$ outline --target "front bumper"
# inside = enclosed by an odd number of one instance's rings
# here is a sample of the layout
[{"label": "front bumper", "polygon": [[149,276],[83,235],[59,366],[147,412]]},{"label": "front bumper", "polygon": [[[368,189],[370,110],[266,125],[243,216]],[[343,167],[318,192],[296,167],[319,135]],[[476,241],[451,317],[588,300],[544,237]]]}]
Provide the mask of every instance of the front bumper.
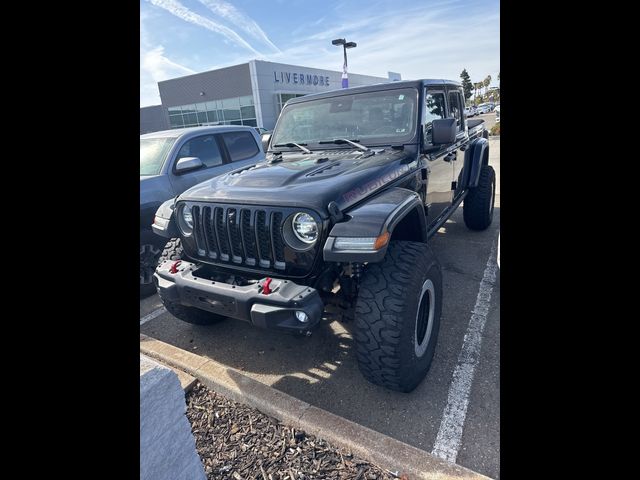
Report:
[{"label": "front bumper", "polygon": [[[183,305],[197,308],[221,315],[249,322],[256,326],[296,333],[307,333],[320,322],[324,305],[317,290],[307,286],[299,285],[289,280],[273,279],[270,285],[272,292],[267,295],[262,293],[261,283],[245,286],[239,286],[197,277],[192,274],[199,268],[198,264],[182,260],[174,273],[170,273],[175,261],[166,261],[158,266],[154,275],[154,281],[159,289],[163,299]],[[296,311],[304,311],[308,317],[308,322],[302,323],[296,317]]]}]

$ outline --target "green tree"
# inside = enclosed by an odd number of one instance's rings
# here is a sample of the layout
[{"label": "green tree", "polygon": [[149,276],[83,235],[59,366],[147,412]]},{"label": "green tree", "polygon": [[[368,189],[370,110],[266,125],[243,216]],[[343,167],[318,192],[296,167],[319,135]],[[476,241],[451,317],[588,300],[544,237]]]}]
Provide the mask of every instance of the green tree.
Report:
[{"label": "green tree", "polygon": [[484,79],[483,83],[485,88],[485,95],[489,94],[488,93],[488,88],[491,82],[491,76],[489,75]]},{"label": "green tree", "polygon": [[462,85],[464,93],[465,101],[469,100],[472,94],[473,87],[473,83],[471,82],[470,77],[466,69],[463,69],[463,70],[460,75],[460,76],[462,80]]}]

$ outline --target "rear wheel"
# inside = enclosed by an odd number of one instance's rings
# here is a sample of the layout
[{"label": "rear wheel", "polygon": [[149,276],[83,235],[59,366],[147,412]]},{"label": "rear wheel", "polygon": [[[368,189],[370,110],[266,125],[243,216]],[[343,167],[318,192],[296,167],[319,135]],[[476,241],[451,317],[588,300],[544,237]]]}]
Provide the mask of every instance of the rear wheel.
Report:
[{"label": "rear wheel", "polygon": [[[205,311],[197,308],[185,306],[163,297],[161,290],[157,290],[166,310],[177,318],[188,323],[200,325],[209,325],[217,323],[225,319],[227,317]],[[159,259],[159,263],[169,260],[173,261],[182,259],[184,254],[180,238],[172,238],[165,246]]]},{"label": "rear wheel", "polygon": [[495,173],[492,167],[488,165],[484,165],[481,169],[478,185],[474,188],[470,188],[468,193],[464,200],[463,211],[463,216],[465,224],[470,230],[484,230],[489,227],[493,218],[495,195]]},{"label": "rear wheel", "polygon": [[359,367],[365,378],[375,384],[397,391],[410,392],[423,380],[429,370],[435,350],[439,329],[442,304],[442,279],[440,266],[429,246],[418,242],[396,241],[390,243],[384,262],[368,264],[360,285],[355,313],[355,342]]}]

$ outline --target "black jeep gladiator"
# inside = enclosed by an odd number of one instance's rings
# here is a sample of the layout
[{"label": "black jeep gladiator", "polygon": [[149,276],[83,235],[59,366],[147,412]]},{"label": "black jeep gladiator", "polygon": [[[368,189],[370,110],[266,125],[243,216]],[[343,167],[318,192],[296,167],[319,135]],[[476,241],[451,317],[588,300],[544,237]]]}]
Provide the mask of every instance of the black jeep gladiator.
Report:
[{"label": "black jeep gladiator", "polygon": [[169,239],[153,278],[166,309],[182,321],[207,325],[231,317],[262,327],[309,335],[323,317],[327,304],[343,306],[343,319],[353,319],[357,359],[362,373],[370,382],[407,393],[415,388],[426,375],[435,351],[443,299],[441,268],[430,247],[429,239],[464,200],[463,218],[471,230],[486,230],[493,218],[495,175],[488,163],[489,147],[483,121],[465,119],[462,87],[458,82],[446,80],[419,80],[364,86],[290,99],[279,116],[265,160],[195,186],[159,208],[152,229]]}]

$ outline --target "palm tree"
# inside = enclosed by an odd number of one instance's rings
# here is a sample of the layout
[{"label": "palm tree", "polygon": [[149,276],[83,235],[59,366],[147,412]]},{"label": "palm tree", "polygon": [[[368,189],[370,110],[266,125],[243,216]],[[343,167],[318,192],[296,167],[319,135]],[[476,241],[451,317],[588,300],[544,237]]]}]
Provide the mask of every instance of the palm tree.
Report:
[{"label": "palm tree", "polygon": [[488,91],[488,88],[491,82],[491,77],[489,74],[484,80],[485,91],[485,95],[487,95]]}]

